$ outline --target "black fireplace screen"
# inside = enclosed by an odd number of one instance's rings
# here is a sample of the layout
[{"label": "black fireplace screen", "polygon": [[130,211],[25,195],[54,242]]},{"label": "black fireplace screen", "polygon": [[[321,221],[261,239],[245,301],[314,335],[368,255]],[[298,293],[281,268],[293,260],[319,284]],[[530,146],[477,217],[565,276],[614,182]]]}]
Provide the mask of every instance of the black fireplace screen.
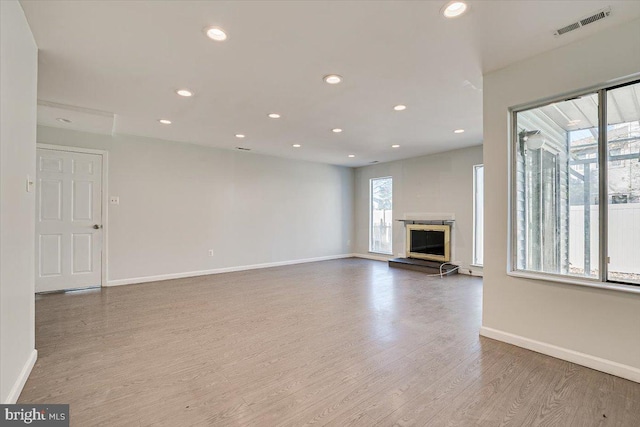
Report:
[{"label": "black fireplace screen", "polygon": [[420,253],[430,255],[445,256],[445,231],[421,230],[411,230],[411,243],[410,252]]}]

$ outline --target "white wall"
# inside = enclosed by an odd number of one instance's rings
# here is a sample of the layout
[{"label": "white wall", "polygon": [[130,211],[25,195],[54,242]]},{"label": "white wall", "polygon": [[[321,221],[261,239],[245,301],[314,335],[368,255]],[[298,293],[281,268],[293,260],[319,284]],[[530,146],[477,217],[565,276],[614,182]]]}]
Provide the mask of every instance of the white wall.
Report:
[{"label": "white wall", "polygon": [[508,107],[538,100],[602,83],[640,71],[640,21],[636,20],[622,26],[601,32],[594,36],[537,56],[484,76],[484,148],[485,170],[485,234],[483,334],[518,344],[640,381],[640,295],[537,280],[531,280],[513,277],[506,274],[507,259],[508,165]]},{"label": "white wall", "polygon": [[[351,254],[352,227],[353,171],[348,168],[315,163],[289,160],[239,151],[224,150],[134,136],[112,136],[77,132],[58,128],[38,127],[38,142],[43,143],[109,150],[109,194],[120,198],[120,205],[108,205],[108,281],[117,284],[134,282],[163,275],[174,275],[346,254]],[[214,250],[215,257],[208,256],[209,248]]]},{"label": "white wall", "polygon": [[0,403],[14,403],[18,396],[35,360],[34,263],[34,239],[35,193],[26,193],[26,176],[35,177],[36,106],[37,76],[37,48],[20,5],[17,1],[1,1],[0,6],[0,196],[2,201],[0,209]]},{"label": "white wall", "polygon": [[473,233],[473,165],[482,163],[482,145],[468,148],[431,155],[368,166],[356,169],[355,180],[355,251],[359,254],[368,254],[369,222],[369,179],[388,176],[393,177],[393,257],[405,252],[405,232],[403,224],[396,220],[404,218],[405,213],[450,213],[455,214],[452,260],[460,261],[465,273],[472,261]]}]

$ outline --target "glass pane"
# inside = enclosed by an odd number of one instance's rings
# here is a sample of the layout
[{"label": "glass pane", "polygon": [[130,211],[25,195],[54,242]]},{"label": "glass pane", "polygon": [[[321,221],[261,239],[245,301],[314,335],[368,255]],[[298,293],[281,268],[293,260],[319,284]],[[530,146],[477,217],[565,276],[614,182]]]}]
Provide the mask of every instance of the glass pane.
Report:
[{"label": "glass pane", "polygon": [[474,218],[474,264],[481,266],[483,265],[483,225],[484,223],[483,218],[484,206],[483,208],[484,194],[484,169],[483,165],[474,166],[474,205],[475,209]]},{"label": "glass pane", "polygon": [[640,82],[608,91],[607,96],[608,205],[608,280],[640,284],[640,114]]},{"label": "glass pane", "polygon": [[370,218],[370,243],[369,251],[374,252],[388,254],[392,254],[392,177],[382,178],[371,179],[370,204],[371,209]]},{"label": "glass pane", "polygon": [[516,120],[517,131],[516,146],[516,198],[515,202],[516,236],[515,260],[517,269],[595,278],[599,277],[598,168],[598,94],[590,94],[585,96],[517,113]]}]

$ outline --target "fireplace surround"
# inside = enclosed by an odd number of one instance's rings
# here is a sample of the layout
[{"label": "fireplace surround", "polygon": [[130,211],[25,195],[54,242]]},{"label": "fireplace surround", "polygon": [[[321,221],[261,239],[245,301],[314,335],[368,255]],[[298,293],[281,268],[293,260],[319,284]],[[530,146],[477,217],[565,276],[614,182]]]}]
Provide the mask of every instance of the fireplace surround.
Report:
[{"label": "fireplace surround", "polygon": [[451,263],[452,255],[452,247],[453,227],[455,220],[455,215],[451,213],[417,213],[415,214],[405,214],[403,219],[396,220],[404,224],[406,231],[406,258],[393,258],[388,261],[390,267],[419,271],[442,277],[458,273],[459,266]]},{"label": "fireplace surround", "polygon": [[408,257],[432,261],[447,262],[451,262],[451,224],[405,224],[406,228],[406,252]]}]

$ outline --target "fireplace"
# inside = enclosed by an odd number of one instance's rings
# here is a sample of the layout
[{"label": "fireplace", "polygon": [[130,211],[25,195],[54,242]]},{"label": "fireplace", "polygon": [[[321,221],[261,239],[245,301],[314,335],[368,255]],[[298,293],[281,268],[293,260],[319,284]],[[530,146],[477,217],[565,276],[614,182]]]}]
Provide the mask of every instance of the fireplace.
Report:
[{"label": "fireplace", "polygon": [[407,249],[407,257],[444,262],[449,262],[451,258],[450,244],[451,238],[451,228],[449,224],[438,225],[432,224],[406,224],[407,236],[406,235]]}]

